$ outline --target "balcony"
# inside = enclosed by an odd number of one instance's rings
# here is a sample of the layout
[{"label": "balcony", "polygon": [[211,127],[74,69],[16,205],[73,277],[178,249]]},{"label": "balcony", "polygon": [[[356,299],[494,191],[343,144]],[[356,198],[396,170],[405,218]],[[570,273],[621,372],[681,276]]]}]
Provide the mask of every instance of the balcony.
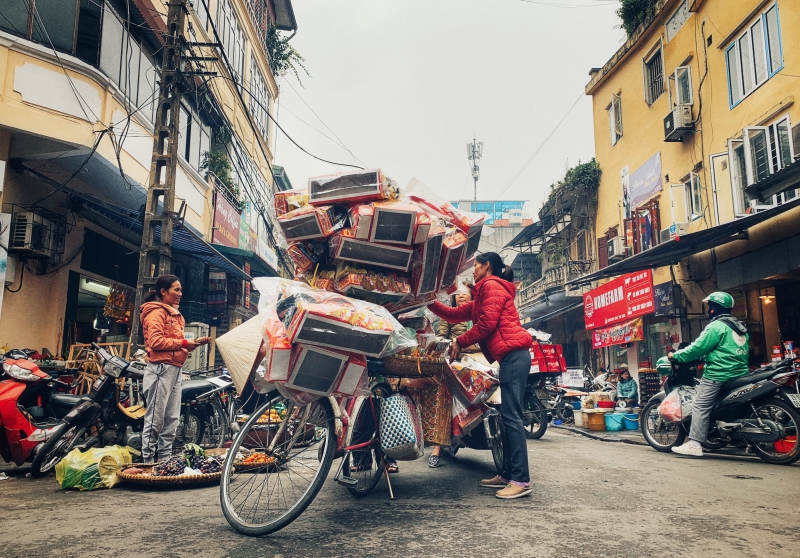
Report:
[{"label": "balcony", "polygon": [[541,279],[526,287],[517,291],[516,302],[517,308],[521,312],[545,302],[551,297],[562,299],[572,299],[582,297],[584,289],[575,289],[565,290],[565,284],[590,272],[592,267],[592,261],[569,261],[563,264],[547,269]]}]

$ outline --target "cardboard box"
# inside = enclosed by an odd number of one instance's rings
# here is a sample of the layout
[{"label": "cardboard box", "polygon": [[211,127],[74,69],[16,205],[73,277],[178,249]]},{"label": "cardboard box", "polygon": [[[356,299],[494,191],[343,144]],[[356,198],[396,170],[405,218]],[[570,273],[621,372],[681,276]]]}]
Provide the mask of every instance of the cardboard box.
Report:
[{"label": "cardboard box", "polygon": [[369,241],[376,242],[394,244],[411,245],[414,241],[417,225],[418,209],[412,205],[395,201],[390,202],[373,202],[374,213]]},{"label": "cardboard box", "polygon": [[335,350],[350,351],[369,356],[380,357],[386,348],[392,332],[385,330],[372,330],[353,325],[305,310],[298,309],[292,317],[287,329],[288,340],[292,343],[300,343],[322,347]]},{"label": "cardboard box", "polygon": [[339,384],[343,371],[349,360],[349,355],[334,351],[327,350],[319,347],[299,344],[294,347],[291,367],[289,377],[286,386],[293,389],[322,396],[328,396],[332,394]]},{"label": "cardboard box", "polygon": [[367,373],[367,362],[365,358],[359,355],[350,355],[346,366],[339,382],[334,391],[338,396],[353,396],[360,385],[366,386],[368,380]]},{"label": "cardboard box", "polygon": [[330,241],[332,258],[379,266],[402,271],[408,271],[414,250],[410,248],[380,244],[359,240],[352,237],[352,231],[348,232],[338,233]]},{"label": "cardboard box", "polygon": [[445,236],[442,247],[441,266],[438,289],[447,289],[455,283],[461,264],[466,247],[467,237],[461,230],[452,230]]},{"label": "cardboard box", "polygon": [[362,171],[341,173],[339,174],[310,178],[308,183],[309,203],[317,205],[321,205],[362,202],[366,201],[388,199],[395,199],[400,193],[396,183],[384,175],[380,169],[371,169]]},{"label": "cardboard box", "polygon": [[309,205],[290,212],[278,217],[278,222],[287,241],[310,239],[321,239],[331,235],[339,228],[343,227],[347,216],[337,208],[329,206],[317,207]]},{"label": "cardboard box", "polygon": [[368,240],[371,232],[374,209],[371,204],[360,204],[353,207],[349,210],[350,216],[351,227],[355,238],[361,240]]},{"label": "cardboard box", "polygon": [[270,382],[285,381],[288,379],[291,362],[292,348],[291,344],[286,341],[278,346],[268,348],[264,363],[265,369],[265,379]]},{"label": "cardboard box", "polygon": [[431,232],[426,241],[417,249],[419,258],[419,261],[415,262],[412,275],[412,293],[417,297],[429,293],[435,293],[438,287],[439,273],[441,266],[442,249],[444,238],[444,230],[440,227],[436,227]]}]

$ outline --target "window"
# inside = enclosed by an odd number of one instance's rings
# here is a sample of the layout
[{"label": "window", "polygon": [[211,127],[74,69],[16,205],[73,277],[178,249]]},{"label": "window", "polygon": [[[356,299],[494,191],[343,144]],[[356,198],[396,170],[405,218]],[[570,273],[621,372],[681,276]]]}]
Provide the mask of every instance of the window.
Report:
[{"label": "window", "polygon": [[204,124],[195,110],[182,104],[180,114],[178,149],[179,153],[184,159],[196,171],[200,172],[203,159],[203,154],[210,150],[210,128]]},{"label": "window", "polygon": [[41,0],[36,2],[19,0],[0,2],[0,29],[10,32],[46,45],[75,56],[92,65],[97,66],[100,41],[100,21],[103,3],[96,0]]},{"label": "window", "polygon": [[664,93],[663,58],[660,46],[653,55],[644,63],[645,83],[645,99],[648,105],[651,105]]},{"label": "window", "polygon": [[232,68],[233,73],[232,77],[240,87],[243,75],[244,65],[244,50],[245,46],[243,33],[234,10],[232,3],[228,0],[219,0],[217,11],[217,20],[216,24],[224,52]]},{"label": "window", "polygon": [[614,146],[621,138],[623,134],[622,124],[621,103],[620,97],[612,94],[612,101],[608,108],[610,127],[611,145]]},{"label": "window", "polygon": [[190,4],[191,3],[200,21],[202,27],[204,31],[208,31],[208,23],[209,15],[207,9],[209,0],[190,0]]},{"label": "window", "polygon": [[668,89],[671,107],[673,108],[679,105],[693,105],[693,96],[691,74],[691,68],[688,66],[682,66],[675,69],[674,73],[669,78],[669,84]]},{"label": "window", "polygon": [[702,185],[699,174],[691,173],[690,178],[685,184],[685,190],[687,199],[686,206],[688,211],[689,221],[695,221],[703,216]]},{"label": "window", "polygon": [[682,3],[669,18],[665,26],[666,30],[666,37],[668,43],[671,40],[684,24],[687,20],[690,14],[687,4],[687,0],[684,0]]},{"label": "window", "polygon": [[753,22],[747,28],[726,50],[726,60],[728,77],[729,101],[731,108],[735,106],[782,68],[782,48],[780,34],[778,10],[777,4],[774,4]]},{"label": "window", "polygon": [[250,111],[254,118],[255,122],[265,141],[269,140],[269,118],[268,113],[270,101],[270,96],[262,75],[258,67],[255,57],[251,57],[250,90]]}]

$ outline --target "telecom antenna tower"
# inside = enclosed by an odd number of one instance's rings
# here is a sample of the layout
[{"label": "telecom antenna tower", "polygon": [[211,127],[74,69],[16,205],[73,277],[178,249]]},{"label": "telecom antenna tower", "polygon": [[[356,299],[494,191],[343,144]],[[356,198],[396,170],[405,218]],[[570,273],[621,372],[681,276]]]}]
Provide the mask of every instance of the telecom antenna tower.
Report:
[{"label": "telecom antenna tower", "polygon": [[482,155],[483,142],[476,142],[475,138],[473,138],[473,142],[467,144],[468,159],[472,164],[472,169],[471,171],[474,183],[474,202],[477,202],[477,183],[480,173],[479,168]]}]

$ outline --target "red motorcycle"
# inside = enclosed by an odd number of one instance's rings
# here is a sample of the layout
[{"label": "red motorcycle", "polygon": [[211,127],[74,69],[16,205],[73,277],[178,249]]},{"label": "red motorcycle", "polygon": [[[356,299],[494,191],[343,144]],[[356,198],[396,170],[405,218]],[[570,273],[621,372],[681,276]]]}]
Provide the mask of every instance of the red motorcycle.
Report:
[{"label": "red motorcycle", "polygon": [[26,359],[6,359],[2,364],[2,372],[0,376],[0,455],[7,462],[13,462],[19,466],[28,461],[32,461],[40,444],[46,441],[53,432],[57,422],[34,417],[26,408],[44,408],[52,390],[57,387],[69,389],[71,385],[60,381],[41,371],[35,363]]}]

